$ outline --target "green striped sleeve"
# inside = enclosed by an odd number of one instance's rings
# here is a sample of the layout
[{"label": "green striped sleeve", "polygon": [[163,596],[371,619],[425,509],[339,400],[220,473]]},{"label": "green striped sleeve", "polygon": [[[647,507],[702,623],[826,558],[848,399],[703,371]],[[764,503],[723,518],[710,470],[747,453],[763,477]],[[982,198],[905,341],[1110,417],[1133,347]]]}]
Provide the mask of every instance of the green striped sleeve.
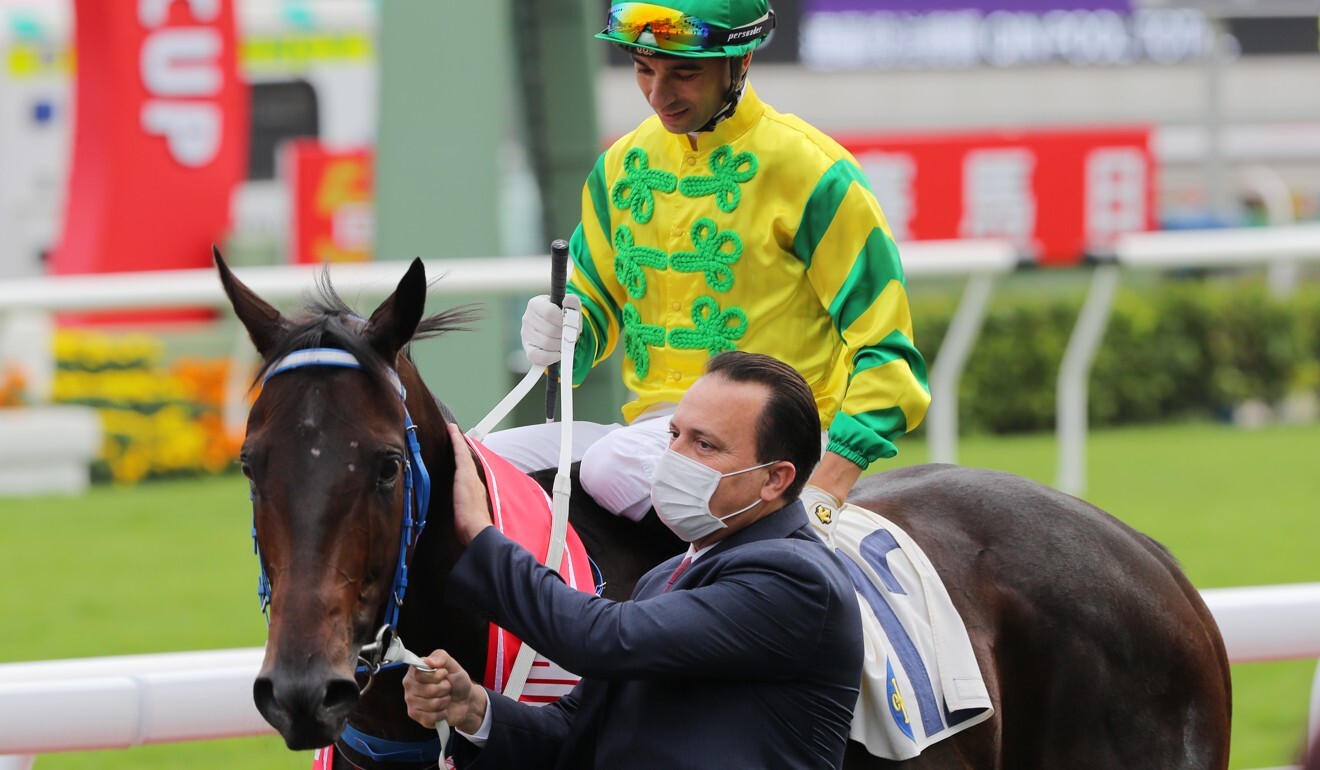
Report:
[{"label": "green striped sleeve", "polygon": [[588,178],[586,186],[600,231],[607,240],[611,237],[611,228],[609,208],[609,191],[606,183],[605,168],[605,154],[601,153]]},{"label": "green striped sleeve", "polygon": [[898,330],[894,330],[881,341],[877,346],[864,348],[853,357],[853,371],[849,379],[854,379],[869,370],[900,360],[905,361],[922,387],[928,391],[928,379],[926,363],[913,342]]},{"label": "green striped sleeve", "polygon": [[903,281],[903,273],[896,246],[890,237],[879,227],[874,227],[856,257],[847,278],[835,296],[828,311],[836,329],[842,334],[869,310],[892,280]]},{"label": "green striped sleeve", "polygon": [[595,363],[607,356],[609,351],[610,331],[620,319],[620,313],[608,290],[601,281],[583,231],[583,227],[579,224],[570,240],[570,252],[574,265],[574,273],[568,289],[581,300],[583,323],[575,351],[573,367],[573,382],[575,386],[582,383]]},{"label": "green striped sleeve", "polygon": [[854,182],[869,190],[869,183],[861,169],[847,159],[840,159],[829,168],[817,183],[808,200],[794,238],[794,251],[807,268],[811,267],[817,246],[828,231],[850,187]]}]

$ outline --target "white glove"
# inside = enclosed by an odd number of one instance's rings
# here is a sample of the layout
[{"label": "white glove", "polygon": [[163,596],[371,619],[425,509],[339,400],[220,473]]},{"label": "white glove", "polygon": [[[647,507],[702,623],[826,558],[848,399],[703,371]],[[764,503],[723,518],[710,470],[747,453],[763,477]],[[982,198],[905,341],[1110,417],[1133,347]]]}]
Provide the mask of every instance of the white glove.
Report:
[{"label": "white glove", "polygon": [[529,300],[522,319],[521,336],[522,347],[529,361],[538,366],[546,366],[559,362],[563,320],[562,309],[554,304],[547,295],[538,295]]},{"label": "white glove", "polygon": [[799,496],[805,508],[809,522],[816,532],[826,544],[833,546],[833,533],[838,519],[839,511],[842,506],[841,502],[832,495],[817,487],[810,485],[806,485]]}]

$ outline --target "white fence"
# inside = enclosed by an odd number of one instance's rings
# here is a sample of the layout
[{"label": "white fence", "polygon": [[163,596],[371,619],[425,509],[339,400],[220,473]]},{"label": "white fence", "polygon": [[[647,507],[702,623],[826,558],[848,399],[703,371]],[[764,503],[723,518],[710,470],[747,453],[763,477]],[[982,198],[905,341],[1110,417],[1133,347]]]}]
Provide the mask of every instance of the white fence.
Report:
[{"label": "white fence", "polygon": [[[0,756],[0,770],[29,768],[37,754],[127,747],[159,743],[206,740],[272,733],[253,706],[252,685],[264,653],[260,648],[10,664],[0,666]],[[1243,588],[1213,589],[1201,592],[1220,626],[1231,661],[1238,663],[1274,660],[1320,658],[1320,583]],[[1313,688],[1310,729],[1313,736],[1320,727],[1320,679],[1318,675]]]},{"label": "white fence", "polygon": [[[1105,331],[1122,269],[1230,268],[1320,261],[1320,223],[1277,227],[1130,234],[1117,243],[1113,261],[1097,267],[1089,294],[1071,336],[1058,374],[1057,425],[1059,459],[1056,488],[1081,495],[1086,486],[1087,384],[1091,366]],[[929,368],[933,398],[927,428],[932,462],[956,462],[958,385],[963,367],[975,344],[996,277],[1013,271],[1019,262],[1015,248],[1005,240],[978,240],[910,242],[902,245],[905,272],[909,278],[965,277],[969,280],[938,357]],[[0,327],[26,313],[37,313],[228,305],[213,269],[168,272],[58,277],[9,281],[0,286]],[[532,294],[545,289],[549,272],[548,256],[425,261],[428,277],[445,277],[429,286],[432,295],[461,297],[473,294]],[[265,299],[277,303],[295,299],[311,288],[319,268],[311,265],[237,269],[240,278]],[[337,288],[346,296],[383,296],[393,290],[404,268],[400,262],[335,265],[332,275]],[[242,366],[233,366],[226,404],[226,424],[233,429],[240,425],[246,387]],[[236,362],[249,362],[253,353],[241,333],[232,352]],[[0,363],[7,352],[0,348]]]},{"label": "white fence", "polygon": [[1320,262],[1320,223],[1277,227],[1174,232],[1133,233],[1119,239],[1112,262],[1097,266],[1088,295],[1069,341],[1058,376],[1057,427],[1059,460],[1056,488],[1080,496],[1086,488],[1087,387],[1091,366],[1105,331],[1122,269],[1160,270],[1234,268],[1267,265],[1277,266],[1306,262]]},{"label": "white fence", "polygon": [[[956,415],[958,377],[971,350],[988,299],[991,277],[1011,272],[1018,263],[1017,251],[1005,240],[916,241],[903,246],[905,272],[911,278],[969,277],[971,282],[941,357],[930,369],[939,401],[931,418],[932,446],[940,447],[942,461],[952,461],[957,438]],[[0,332],[6,323],[33,313],[77,312],[188,307],[227,307],[228,302],[213,268],[90,276],[64,276],[17,280],[0,284]],[[463,298],[474,294],[534,294],[548,289],[549,256],[424,261],[432,295]],[[305,265],[234,269],[239,278],[264,299],[276,304],[298,299],[313,287],[320,267]],[[345,297],[384,296],[394,289],[406,266],[402,261],[334,265],[332,276],[337,291]],[[244,418],[244,396],[249,384],[245,374],[254,352],[240,329],[231,354],[234,361],[226,394],[225,425],[237,431]],[[5,359],[4,334],[0,333],[0,363]]]}]

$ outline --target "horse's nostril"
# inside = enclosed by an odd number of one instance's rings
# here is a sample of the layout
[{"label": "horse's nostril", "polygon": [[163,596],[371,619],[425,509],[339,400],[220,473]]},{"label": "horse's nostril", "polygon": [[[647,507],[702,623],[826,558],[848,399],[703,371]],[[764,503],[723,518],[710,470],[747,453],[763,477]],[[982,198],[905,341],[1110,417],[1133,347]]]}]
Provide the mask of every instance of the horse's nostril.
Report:
[{"label": "horse's nostril", "polygon": [[346,715],[356,706],[360,693],[356,682],[351,679],[334,679],[327,684],[323,704],[325,711],[330,714],[342,714]]},{"label": "horse's nostril", "polygon": [[266,677],[259,677],[254,681],[253,690],[254,701],[258,708],[264,712],[267,706],[272,704],[274,687],[270,678]]}]

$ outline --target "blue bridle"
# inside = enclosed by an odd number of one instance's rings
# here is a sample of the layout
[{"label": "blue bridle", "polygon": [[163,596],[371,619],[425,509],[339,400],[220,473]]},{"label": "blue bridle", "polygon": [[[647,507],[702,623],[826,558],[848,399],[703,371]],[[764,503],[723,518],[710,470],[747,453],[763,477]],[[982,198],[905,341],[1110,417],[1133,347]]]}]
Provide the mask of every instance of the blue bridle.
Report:
[{"label": "blue bridle", "polygon": [[[415,424],[406,408],[406,391],[395,371],[387,368],[386,373],[404,405],[404,427],[407,445],[407,453],[404,459],[404,501],[399,553],[391,593],[387,603],[384,624],[392,633],[397,627],[398,617],[408,585],[408,561],[409,549],[419,538],[425,526],[430,496],[430,479],[422,457]],[[310,366],[329,366],[356,369],[365,369],[355,356],[344,350],[328,348],[314,348],[293,352],[273,364],[267,371],[263,379],[263,385],[277,375],[298,368]],[[257,543],[254,506],[252,536],[260,570],[258,593],[262,611],[270,622],[268,612],[271,601],[271,586],[265,571]]]}]

